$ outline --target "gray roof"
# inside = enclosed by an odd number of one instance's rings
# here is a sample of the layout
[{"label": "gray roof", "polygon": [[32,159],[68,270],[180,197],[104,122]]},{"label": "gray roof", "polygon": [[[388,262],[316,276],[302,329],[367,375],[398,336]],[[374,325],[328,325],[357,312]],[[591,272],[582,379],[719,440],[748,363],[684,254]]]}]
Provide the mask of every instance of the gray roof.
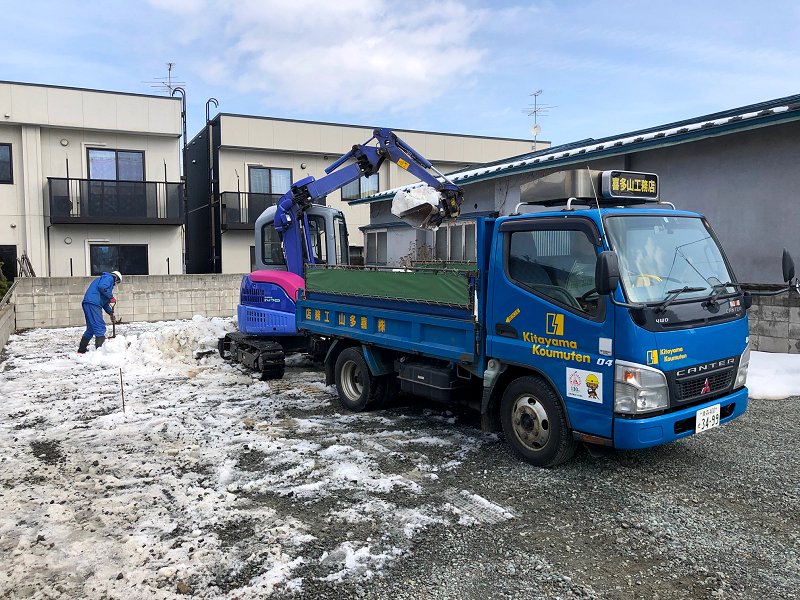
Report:
[{"label": "gray roof", "polygon": [[[669,124],[604,138],[599,140],[587,139],[461,170],[448,174],[448,178],[458,185],[465,185],[499,177],[504,177],[593,160],[692,141],[796,120],[800,120],[800,95],[795,95]],[[362,204],[385,200],[393,197],[400,190],[408,190],[425,184],[420,183],[394,188],[369,197],[351,201],[350,204]]]}]

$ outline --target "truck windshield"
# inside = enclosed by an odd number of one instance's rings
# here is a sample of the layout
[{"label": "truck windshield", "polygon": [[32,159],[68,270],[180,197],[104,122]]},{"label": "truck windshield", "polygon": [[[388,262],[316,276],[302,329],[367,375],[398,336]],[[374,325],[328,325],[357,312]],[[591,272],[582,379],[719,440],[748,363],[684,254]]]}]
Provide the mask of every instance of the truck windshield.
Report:
[{"label": "truck windshield", "polygon": [[639,303],[660,302],[676,291],[685,287],[701,289],[682,293],[679,299],[707,297],[714,292],[735,293],[735,288],[730,284],[735,281],[728,269],[717,242],[704,220],[700,217],[631,215],[627,216],[610,216],[605,219],[605,227],[612,247],[617,253],[619,260],[621,279],[629,301]]}]

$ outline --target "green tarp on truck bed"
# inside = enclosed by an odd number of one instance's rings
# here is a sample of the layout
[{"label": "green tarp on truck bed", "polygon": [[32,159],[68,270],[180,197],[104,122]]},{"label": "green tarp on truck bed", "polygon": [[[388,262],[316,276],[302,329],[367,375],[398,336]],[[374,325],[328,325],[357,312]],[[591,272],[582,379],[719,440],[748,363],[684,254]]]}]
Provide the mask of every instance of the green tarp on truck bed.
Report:
[{"label": "green tarp on truck bed", "polygon": [[308,267],[306,271],[306,292],[387,299],[440,304],[463,307],[471,307],[470,278],[466,272],[456,271],[402,271]]}]

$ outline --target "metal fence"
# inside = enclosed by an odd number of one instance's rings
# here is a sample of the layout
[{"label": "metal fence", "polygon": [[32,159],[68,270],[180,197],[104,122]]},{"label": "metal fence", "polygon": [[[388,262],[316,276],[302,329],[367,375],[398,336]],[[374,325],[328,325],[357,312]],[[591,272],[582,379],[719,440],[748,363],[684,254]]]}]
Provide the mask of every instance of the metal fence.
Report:
[{"label": "metal fence", "polygon": [[270,206],[274,206],[281,197],[281,194],[272,194],[245,192],[222,192],[221,199],[223,208],[222,215],[222,226],[233,227],[247,225],[253,225],[259,216]]}]

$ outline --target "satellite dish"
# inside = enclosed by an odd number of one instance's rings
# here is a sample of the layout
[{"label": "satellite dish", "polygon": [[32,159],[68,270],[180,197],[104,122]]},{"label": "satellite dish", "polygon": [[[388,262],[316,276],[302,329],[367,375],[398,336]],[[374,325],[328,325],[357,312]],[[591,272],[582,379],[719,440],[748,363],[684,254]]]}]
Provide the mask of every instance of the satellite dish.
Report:
[{"label": "satellite dish", "polygon": [[531,134],[534,136],[538,136],[541,132],[541,127],[539,124],[535,124],[531,126]]}]

